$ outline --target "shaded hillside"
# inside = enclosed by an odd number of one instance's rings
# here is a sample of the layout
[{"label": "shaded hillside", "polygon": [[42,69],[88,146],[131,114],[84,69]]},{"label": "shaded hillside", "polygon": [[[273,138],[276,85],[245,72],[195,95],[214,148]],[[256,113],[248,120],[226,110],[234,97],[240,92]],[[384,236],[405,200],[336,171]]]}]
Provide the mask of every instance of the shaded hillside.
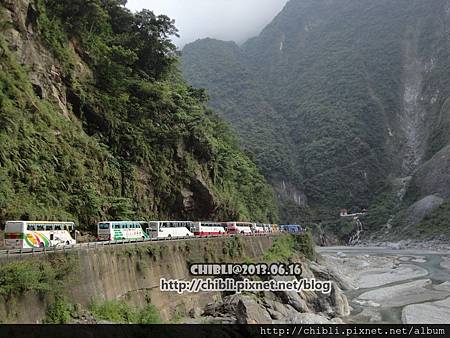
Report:
[{"label": "shaded hillside", "polygon": [[275,220],[277,215],[272,192],[255,165],[239,150],[233,135],[226,124],[205,107],[205,93],[187,85],[179,74],[175,49],[169,37],[177,32],[171,20],[148,11],[133,14],[124,7],[124,1],[109,0],[105,1],[1,0],[0,9],[0,220],[21,218],[40,219],[73,219],[85,226],[92,226],[102,218],[154,218],[158,217]]},{"label": "shaded hillside", "polygon": [[[183,72],[193,85],[201,84],[209,89],[212,107],[233,124],[243,143],[254,149],[263,142],[266,149],[278,149],[278,143],[282,144],[282,159],[292,163],[292,176],[285,172],[286,163],[271,167],[263,167],[266,177],[282,177],[301,194],[306,195],[310,212],[319,214],[323,217],[335,215],[340,207],[370,207],[376,210],[370,222],[374,227],[386,223],[393,214],[415,202],[411,188],[403,186],[409,199],[403,202],[402,186],[397,184],[397,178],[406,178],[405,183],[429,159],[449,142],[450,50],[449,40],[450,4],[449,0],[423,1],[336,1],[290,0],[282,11],[259,35],[239,47],[230,43],[210,40],[200,40],[186,46],[183,51]],[[278,135],[258,142],[247,137],[248,125],[262,125],[266,133]],[[256,153],[259,162],[271,161],[273,157],[267,151]],[[256,102],[251,108],[240,103],[240,95],[246,95]],[[295,208],[282,216],[292,219]],[[447,177],[448,173],[440,172],[441,177]],[[396,196],[392,202],[390,195]]]}]

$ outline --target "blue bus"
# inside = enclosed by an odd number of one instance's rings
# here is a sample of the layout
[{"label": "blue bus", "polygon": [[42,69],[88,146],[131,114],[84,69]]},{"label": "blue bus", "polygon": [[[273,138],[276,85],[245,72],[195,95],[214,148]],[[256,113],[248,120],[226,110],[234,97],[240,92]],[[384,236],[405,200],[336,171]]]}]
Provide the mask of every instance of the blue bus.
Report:
[{"label": "blue bus", "polygon": [[296,224],[288,224],[284,225],[279,225],[279,227],[280,231],[290,233],[303,233],[307,230],[305,228],[300,225]]}]

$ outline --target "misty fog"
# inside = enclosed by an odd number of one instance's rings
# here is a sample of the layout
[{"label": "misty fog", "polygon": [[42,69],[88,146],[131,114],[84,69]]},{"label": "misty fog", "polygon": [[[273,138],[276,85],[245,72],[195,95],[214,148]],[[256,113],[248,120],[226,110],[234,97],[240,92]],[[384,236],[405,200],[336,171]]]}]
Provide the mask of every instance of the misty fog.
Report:
[{"label": "misty fog", "polygon": [[258,35],[261,30],[279,13],[288,0],[188,0],[129,0],[127,6],[131,10],[136,11],[145,8],[152,10],[157,14],[163,14],[167,15],[176,21],[176,25],[179,30],[180,38],[174,38],[174,41],[180,49],[185,44],[200,38],[209,37],[224,40],[232,40],[238,43],[242,43],[249,38]]}]

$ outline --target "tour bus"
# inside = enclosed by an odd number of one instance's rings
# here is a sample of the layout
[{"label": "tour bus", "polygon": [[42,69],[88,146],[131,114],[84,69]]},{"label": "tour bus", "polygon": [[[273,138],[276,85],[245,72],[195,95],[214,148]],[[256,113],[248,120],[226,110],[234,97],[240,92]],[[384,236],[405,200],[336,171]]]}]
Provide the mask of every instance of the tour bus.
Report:
[{"label": "tour bus", "polygon": [[271,224],[263,224],[264,232],[267,233],[271,233],[272,231],[272,229]]},{"label": "tour bus", "polygon": [[301,225],[295,224],[291,224],[287,225],[280,225],[280,230],[284,232],[293,233],[300,233],[305,232],[305,230]]},{"label": "tour bus", "polygon": [[269,225],[271,226],[271,232],[273,233],[277,233],[279,232],[279,228],[278,224],[273,224]]},{"label": "tour bus", "polygon": [[246,222],[227,222],[223,224],[227,227],[227,232],[230,234],[251,234],[252,232],[252,228],[254,225],[254,223]]},{"label": "tour bus", "polygon": [[8,221],[5,226],[4,241],[5,247],[9,249],[32,248],[38,248],[62,246],[76,244],[76,233],[75,224],[72,222],[58,222],[36,221]]},{"label": "tour bus", "polygon": [[261,234],[265,233],[265,229],[264,224],[256,223],[254,225],[253,223],[251,228],[253,233]]},{"label": "tour bus", "polygon": [[149,224],[148,230],[150,237],[155,238],[161,238],[182,237],[192,237],[195,235],[191,231],[192,225],[192,221],[150,221]]},{"label": "tour bus", "polygon": [[191,232],[196,236],[201,236],[220,235],[225,235],[226,231],[222,224],[223,223],[213,222],[194,222],[192,223]]},{"label": "tour bus", "polygon": [[149,237],[146,231],[148,227],[148,223],[144,221],[104,221],[98,223],[98,233],[97,240],[104,241],[118,240],[137,239],[144,239]]}]

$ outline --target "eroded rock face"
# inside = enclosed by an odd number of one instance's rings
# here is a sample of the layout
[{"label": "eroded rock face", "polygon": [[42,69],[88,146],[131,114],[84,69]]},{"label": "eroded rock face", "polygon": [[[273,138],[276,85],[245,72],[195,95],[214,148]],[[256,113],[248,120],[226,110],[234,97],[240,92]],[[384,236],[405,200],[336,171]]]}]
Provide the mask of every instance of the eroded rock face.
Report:
[{"label": "eroded rock face", "polygon": [[207,218],[214,213],[216,208],[215,203],[215,196],[211,188],[208,184],[201,172],[197,171],[195,177],[193,178],[188,186],[181,188],[179,196],[179,209],[184,211],[184,214],[189,215],[196,215],[200,218]]},{"label": "eroded rock face", "polygon": [[444,200],[440,197],[433,195],[429,195],[416,202],[408,208],[404,214],[405,220],[408,227],[419,224],[427,214],[437,208],[442,204]]},{"label": "eroded rock face", "polygon": [[69,110],[64,77],[64,73],[60,64],[47,48],[46,49],[37,37],[37,11],[32,1],[27,0],[17,1],[9,0],[5,0],[3,4],[7,10],[2,14],[2,20],[10,24],[2,33],[6,41],[20,63],[27,66],[28,74],[34,90],[37,96],[43,99],[47,99],[56,103],[60,109],[61,113],[67,117],[69,116]]},{"label": "eroded rock face", "polygon": [[434,195],[445,199],[450,197],[450,171],[447,169],[450,168],[450,144],[438,152],[428,161],[422,165],[413,178],[413,185],[418,191],[419,196],[424,197],[422,196]]},{"label": "eroded rock face", "polygon": [[309,267],[314,274],[319,278],[325,280],[331,280],[335,281],[340,288],[344,290],[351,290],[355,288],[348,279],[334,270],[329,266],[321,265],[312,261],[309,265]]}]

